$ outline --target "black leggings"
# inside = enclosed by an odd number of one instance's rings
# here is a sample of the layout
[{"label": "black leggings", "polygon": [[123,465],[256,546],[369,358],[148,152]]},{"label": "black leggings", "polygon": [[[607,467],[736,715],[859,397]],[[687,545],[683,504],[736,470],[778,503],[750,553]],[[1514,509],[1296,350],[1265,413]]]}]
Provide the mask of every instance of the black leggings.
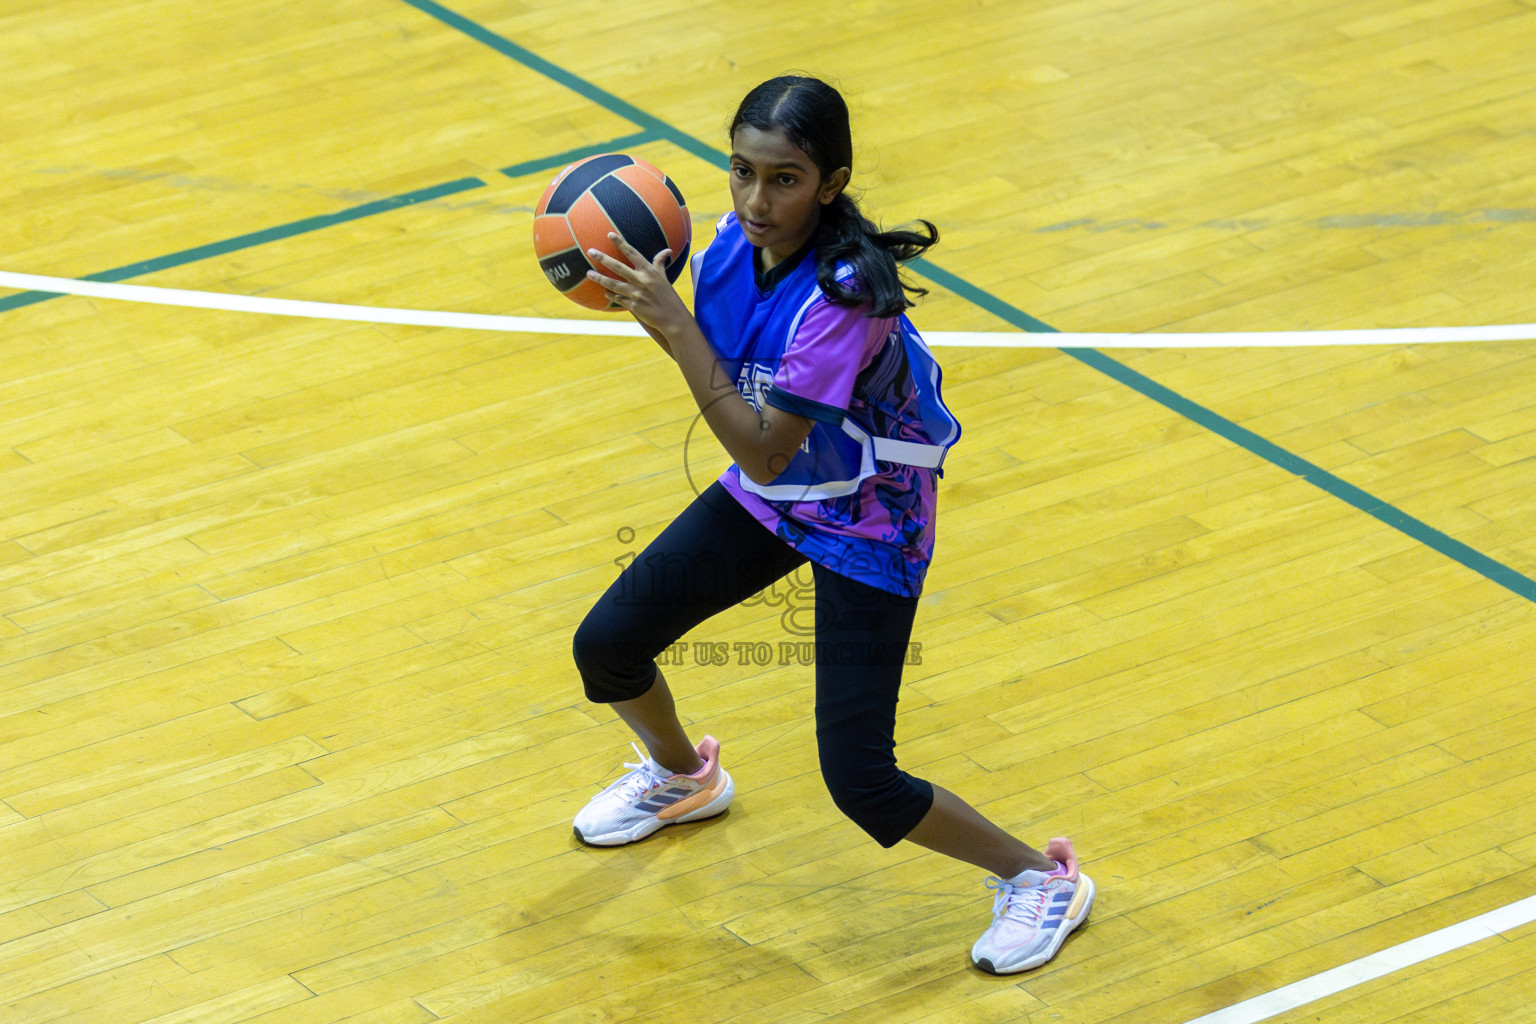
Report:
[{"label": "black leggings", "polygon": [[[590,611],[574,635],[573,654],[589,700],[605,704],[637,698],[649,690],[658,674],[655,659],[696,624],[758,593],[806,563],[806,559],[755,520],[719,483],[714,484],[673,521],[624,571]],[[933,786],[898,769],[894,754],[895,711],[917,600],[886,592],[812,564],[815,587],[815,708],[819,759],[824,780],[838,808],[886,848],[897,844],[924,817],[933,802]]]}]

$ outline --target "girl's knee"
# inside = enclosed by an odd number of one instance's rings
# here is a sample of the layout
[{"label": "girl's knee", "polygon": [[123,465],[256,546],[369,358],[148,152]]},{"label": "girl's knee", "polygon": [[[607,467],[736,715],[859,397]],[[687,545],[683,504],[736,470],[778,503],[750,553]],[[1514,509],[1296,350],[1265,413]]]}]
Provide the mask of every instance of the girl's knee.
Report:
[{"label": "girl's knee", "polygon": [[824,781],[835,805],[846,816],[884,847],[891,847],[904,838],[921,819],[932,802],[931,791],[898,769],[894,764],[853,767],[823,758],[822,768]]},{"label": "girl's knee", "polygon": [[595,703],[613,703],[633,699],[643,695],[654,682],[656,668],[653,660],[639,645],[611,639],[587,620],[576,630],[572,643],[572,656],[582,680],[587,699]]}]

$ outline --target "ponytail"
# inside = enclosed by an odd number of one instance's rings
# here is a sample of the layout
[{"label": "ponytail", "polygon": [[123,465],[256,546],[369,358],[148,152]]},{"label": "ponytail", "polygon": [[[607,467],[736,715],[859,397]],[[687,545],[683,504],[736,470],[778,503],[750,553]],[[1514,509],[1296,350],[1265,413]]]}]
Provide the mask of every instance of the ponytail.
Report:
[{"label": "ponytail", "polygon": [[[927,233],[903,229],[886,232],[862,215],[855,200],[844,191],[823,208],[815,239],[818,283],[830,300],[840,305],[872,307],[869,316],[885,318],[897,315],[913,304],[906,294],[925,295],[927,291],[902,279],[897,265],[917,257],[938,242],[938,231],[932,223],[920,220]],[[762,131],[781,131],[815,163],[824,180],[839,169],[852,167],[852,145],[847,106],[837,89],[815,78],[787,74],[758,85],[743,99],[728,129],[731,136],[744,124]],[[853,266],[853,280],[846,282],[837,280],[839,264]]]},{"label": "ponytail", "polygon": [[[855,200],[844,192],[824,208],[814,241],[816,251],[818,284],[830,300],[838,305],[871,306],[870,317],[895,317],[914,304],[906,295],[925,296],[928,291],[903,279],[897,265],[918,257],[938,241],[937,227],[927,220],[919,221],[927,233],[906,229],[883,231],[861,214]],[[838,281],[839,264],[851,265],[854,272],[852,282]]]}]

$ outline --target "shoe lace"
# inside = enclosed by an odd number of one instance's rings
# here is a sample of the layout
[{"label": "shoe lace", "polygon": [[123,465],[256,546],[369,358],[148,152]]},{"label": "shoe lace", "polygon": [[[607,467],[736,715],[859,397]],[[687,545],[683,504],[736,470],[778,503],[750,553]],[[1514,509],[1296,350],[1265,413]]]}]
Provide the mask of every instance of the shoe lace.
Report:
[{"label": "shoe lace", "polygon": [[637,744],[632,743],[631,746],[640,762],[636,764],[626,762],[622,766],[630,771],[622,781],[622,791],[626,797],[637,798],[647,792],[664,784],[666,779],[657,773],[652,762],[639,752]]},{"label": "shoe lace", "polygon": [[997,891],[994,901],[994,918],[1002,918],[1031,927],[1038,927],[1044,916],[1047,903],[1047,891],[1039,886],[1018,886],[995,876],[988,876],[986,886]]}]

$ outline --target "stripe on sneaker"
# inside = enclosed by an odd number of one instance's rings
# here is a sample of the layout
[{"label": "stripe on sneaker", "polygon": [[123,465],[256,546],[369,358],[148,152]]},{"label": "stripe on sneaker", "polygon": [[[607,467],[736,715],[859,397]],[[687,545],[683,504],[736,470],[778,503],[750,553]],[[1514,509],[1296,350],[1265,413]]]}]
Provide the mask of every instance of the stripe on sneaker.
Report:
[{"label": "stripe on sneaker", "polygon": [[649,812],[656,812],[664,809],[689,796],[691,789],[675,787],[674,788],[656,793],[651,796],[643,803],[637,805],[637,809]]}]

